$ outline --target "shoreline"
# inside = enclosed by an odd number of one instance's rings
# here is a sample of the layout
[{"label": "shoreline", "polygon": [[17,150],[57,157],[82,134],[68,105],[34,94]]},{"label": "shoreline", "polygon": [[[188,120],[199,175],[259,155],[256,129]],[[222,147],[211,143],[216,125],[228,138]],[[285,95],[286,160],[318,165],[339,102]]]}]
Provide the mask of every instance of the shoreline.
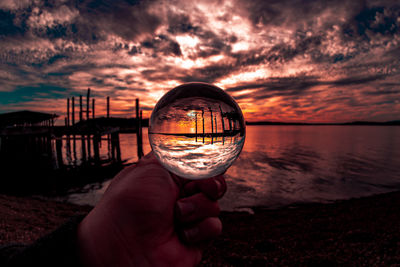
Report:
[{"label": "shoreline", "polygon": [[[396,265],[400,263],[400,191],[371,196],[337,201],[330,203],[310,203],[291,205],[276,209],[271,209],[260,207],[253,207],[254,214],[243,212],[222,212],[220,217],[223,223],[224,229],[222,235],[205,249],[201,266],[262,266],[271,265],[275,266],[292,265],[300,266],[377,265]],[[92,207],[51,201],[29,197],[18,197],[6,195],[0,195],[0,245],[10,243],[30,243],[40,237],[52,231],[72,217],[89,212]]]}]

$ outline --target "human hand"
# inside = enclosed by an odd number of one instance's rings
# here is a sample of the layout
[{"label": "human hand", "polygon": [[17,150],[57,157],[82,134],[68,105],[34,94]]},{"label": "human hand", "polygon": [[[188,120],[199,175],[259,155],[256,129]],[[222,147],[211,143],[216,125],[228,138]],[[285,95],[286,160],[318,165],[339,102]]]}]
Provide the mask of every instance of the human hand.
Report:
[{"label": "human hand", "polygon": [[222,229],[221,221],[217,217],[219,213],[219,207],[216,200],[222,197],[226,190],[226,184],[223,175],[204,180],[190,181],[173,175],[160,165],[151,152],[136,165],[126,168],[115,177],[99,203],[80,224],[78,230],[78,247],[83,266],[195,266],[201,261],[201,245],[219,235]]}]

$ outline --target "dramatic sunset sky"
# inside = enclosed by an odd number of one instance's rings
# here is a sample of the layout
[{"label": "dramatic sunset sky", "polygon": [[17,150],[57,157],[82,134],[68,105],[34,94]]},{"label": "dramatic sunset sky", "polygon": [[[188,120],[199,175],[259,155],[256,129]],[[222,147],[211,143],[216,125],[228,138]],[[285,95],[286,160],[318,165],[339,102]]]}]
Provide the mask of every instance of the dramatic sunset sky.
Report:
[{"label": "dramatic sunset sky", "polygon": [[0,113],[24,109],[55,113],[60,115],[59,121],[64,121],[67,97],[85,95],[89,86],[96,100],[96,116],[104,115],[106,96],[111,96],[111,116],[133,116],[134,99],[140,97],[145,118],[149,116],[156,102],[165,92],[182,83],[194,81],[213,83],[230,93],[239,103],[247,121],[267,120],[271,121],[336,122],[360,120],[387,121],[400,119],[400,4],[396,1],[345,1],[233,0],[217,1],[195,0],[157,1],[23,0],[0,0]]}]

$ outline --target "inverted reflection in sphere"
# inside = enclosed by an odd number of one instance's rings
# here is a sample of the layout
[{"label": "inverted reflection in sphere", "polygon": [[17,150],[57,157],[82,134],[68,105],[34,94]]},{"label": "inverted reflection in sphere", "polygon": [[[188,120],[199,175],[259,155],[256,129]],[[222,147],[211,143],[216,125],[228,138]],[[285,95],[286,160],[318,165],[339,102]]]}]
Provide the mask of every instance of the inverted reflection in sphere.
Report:
[{"label": "inverted reflection in sphere", "polygon": [[223,173],[235,161],[243,147],[245,138],[245,125],[243,116],[240,108],[232,97],[216,86],[203,83],[189,83],[177,87],[165,94],[156,105],[150,118],[149,139],[154,154],[165,168],[179,176],[191,179],[205,179]]}]

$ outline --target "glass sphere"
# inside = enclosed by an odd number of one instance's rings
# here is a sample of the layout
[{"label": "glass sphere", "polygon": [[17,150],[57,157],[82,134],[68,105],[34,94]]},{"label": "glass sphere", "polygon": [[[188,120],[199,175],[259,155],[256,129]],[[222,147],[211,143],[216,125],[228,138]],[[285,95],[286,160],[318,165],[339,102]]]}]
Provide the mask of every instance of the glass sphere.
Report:
[{"label": "glass sphere", "polygon": [[222,174],[227,168],[231,166],[242,150],[245,139],[245,123],[241,109],[232,97],[216,86],[204,83],[187,83],[179,86],[166,93],[157,103],[151,115],[149,129],[149,141],[155,156],[166,169],[179,176],[190,179],[203,179]]}]

